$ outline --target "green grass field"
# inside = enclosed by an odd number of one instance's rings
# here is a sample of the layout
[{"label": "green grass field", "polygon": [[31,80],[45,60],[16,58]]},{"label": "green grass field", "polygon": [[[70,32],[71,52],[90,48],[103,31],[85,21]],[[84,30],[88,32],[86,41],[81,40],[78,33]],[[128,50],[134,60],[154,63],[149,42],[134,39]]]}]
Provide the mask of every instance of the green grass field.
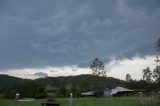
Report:
[{"label": "green grass field", "polygon": [[[138,99],[134,98],[130,98],[121,97],[117,98],[114,98],[114,102],[112,105],[112,99],[110,98],[75,98],[74,97],[72,106],[140,106]],[[45,99],[39,99],[32,101],[28,101],[18,102],[18,106],[41,106],[41,103],[45,101]],[[0,99],[0,106],[14,106],[15,104],[14,105],[14,100]],[[60,106],[69,106],[69,99],[67,98],[56,98],[55,100],[59,102],[60,104]],[[160,106],[160,105],[152,104],[145,104],[145,106]]]}]

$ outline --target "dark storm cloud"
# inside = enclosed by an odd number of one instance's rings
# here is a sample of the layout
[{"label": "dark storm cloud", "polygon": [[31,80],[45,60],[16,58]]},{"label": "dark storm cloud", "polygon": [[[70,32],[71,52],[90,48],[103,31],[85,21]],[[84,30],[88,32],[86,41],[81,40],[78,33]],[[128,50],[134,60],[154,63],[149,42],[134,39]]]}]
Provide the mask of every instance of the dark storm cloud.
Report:
[{"label": "dark storm cloud", "polygon": [[144,11],[146,13],[150,15],[155,13],[160,7],[160,1],[158,0],[124,0],[127,5],[133,9],[138,10]]},{"label": "dark storm cloud", "polygon": [[0,5],[0,69],[17,68],[35,67],[54,66],[60,66],[78,64],[81,66],[83,66],[96,57],[100,57],[107,62],[111,57],[122,58],[124,57],[131,58],[138,54],[138,55],[142,56],[147,55],[152,55],[154,52],[153,44],[160,34],[160,20],[160,4],[158,0],[98,0],[68,0],[70,1],[62,0],[33,0],[35,1],[27,0],[1,0]]}]

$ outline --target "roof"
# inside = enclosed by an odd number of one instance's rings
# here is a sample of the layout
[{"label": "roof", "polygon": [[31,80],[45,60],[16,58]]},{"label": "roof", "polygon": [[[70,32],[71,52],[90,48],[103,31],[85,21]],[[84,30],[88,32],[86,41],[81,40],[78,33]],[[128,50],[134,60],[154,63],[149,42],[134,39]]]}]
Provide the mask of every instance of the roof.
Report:
[{"label": "roof", "polygon": [[81,93],[81,95],[86,96],[91,96],[95,95],[94,92],[95,91],[91,91],[87,92]]},{"label": "roof", "polygon": [[111,94],[117,94],[119,92],[130,92],[134,91],[123,87],[117,87],[111,90]]},{"label": "roof", "polygon": [[105,91],[111,91],[111,89],[107,88],[106,87]]}]

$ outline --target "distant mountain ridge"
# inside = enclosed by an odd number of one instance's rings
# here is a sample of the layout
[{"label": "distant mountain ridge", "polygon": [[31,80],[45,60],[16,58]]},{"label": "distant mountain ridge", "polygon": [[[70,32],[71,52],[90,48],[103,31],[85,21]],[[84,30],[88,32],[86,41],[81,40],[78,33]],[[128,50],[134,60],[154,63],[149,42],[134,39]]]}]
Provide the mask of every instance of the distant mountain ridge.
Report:
[{"label": "distant mountain ridge", "polygon": [[2,90],[10,87],[18,83],[22,83],[26,81],[31,81],[35,82],[44,86],[50,85],[58,88],[63,84],[64,85],[70,84],[75,85],[79,85],[83,88],[81,89],[104,89],[108,87],[111,88],[118,86],[123,86],[125,81],[110,77],[106,77],[91,75],[83,75],[71,76],[67,76],[51,77],[41,78],[33,80],[28,79],[24,79],[11,76],[5,75],[0,75],[0,90]]}]

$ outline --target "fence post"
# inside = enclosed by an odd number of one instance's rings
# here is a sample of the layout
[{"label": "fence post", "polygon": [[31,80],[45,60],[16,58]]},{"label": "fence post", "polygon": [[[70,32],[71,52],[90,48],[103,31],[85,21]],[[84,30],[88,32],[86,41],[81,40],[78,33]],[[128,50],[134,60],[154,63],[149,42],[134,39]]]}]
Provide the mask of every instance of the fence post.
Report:
[{"label": "fence post", "polygon": [[72,106],[72,99],[73,95],[74,94],[70,93],[69,105],[70,106]]},{"label": "fence post", "polygon": [[139,97],[140,101],[140,104],[143,105],[144,105],[143,92],[139,92],[139,95],[140,99]]},{"label": "fence post", "polygon": [[158,93],[158,101],[160,104],[160,90]]},{"label": "fence post", "polygon": [[15,106],[19,105],[18,104],[18,100],[20,95],[19,93],[16,93],[15,102]]},{"label": "fence post", "polygon": [[157,101],[156,100],[156,96],[154,90],[152,93],[152,98],[151,102]]},{"label": "fence post", "polygon": [[111,96],[111,105],[114,106],[114,101],[112,93]]}]

